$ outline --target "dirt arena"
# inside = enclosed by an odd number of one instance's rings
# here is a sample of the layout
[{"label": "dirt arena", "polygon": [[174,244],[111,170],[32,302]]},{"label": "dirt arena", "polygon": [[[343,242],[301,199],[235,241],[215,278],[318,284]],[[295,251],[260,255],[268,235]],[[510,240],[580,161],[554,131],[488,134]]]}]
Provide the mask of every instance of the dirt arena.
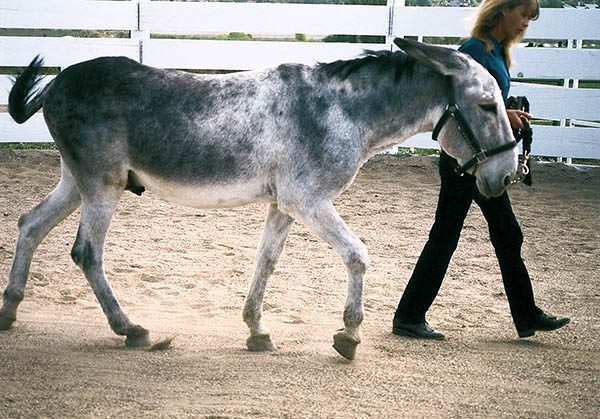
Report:
[{"label": "dirt arena", "polygon": [[[393,313],[433,221],[439,181],[435,157],[375,157],[363,167],[351,188],[335,201],[340,214],[368,247],[371,261],[365,284],[365,319],[356,360],[348,362],[331,348],[333,332],[341,326],[347,276],[338,255],[301,224],[295,224],[266,294],[264,315],[280,351],[273,353],[250,353],[244,348],[247,331],[240,314],[266,212],[264,204],[231,209],[199,210],[174,206],[146,193],[141,198],[127,192],[120,202],[107,239],[105,260],[108,278],[129,317],[149,329],[154,341],[175,336],[170,348],[160,351],[124,348],[123,340],[112,333],[90,287],[69,257],[78,221],[77,212],[52,231],[35,255],[25,297],[13,329],[0,333],[0,418],[128,417],[283,418],[544,417],[599,418],[600,410],[600,168],[579,169],[561,164],[535,164],[533,188],[514,186],[510,194],[525,237],[523,255],[530,270],[538,305],[551,313],[569,315],[573,322],[564,329],[519,341],[513,327],[497,265],[481,213],[475,205],[470,211],[460,243],[441,291],[428,316],[429,322],[448,337],[443,342],[427,342],[393,336],[390,332]],[[51,191],[59,177],[59,158],[55,151],[0,151],[0,287],[5,288],[13,254],[18,218]]]}]

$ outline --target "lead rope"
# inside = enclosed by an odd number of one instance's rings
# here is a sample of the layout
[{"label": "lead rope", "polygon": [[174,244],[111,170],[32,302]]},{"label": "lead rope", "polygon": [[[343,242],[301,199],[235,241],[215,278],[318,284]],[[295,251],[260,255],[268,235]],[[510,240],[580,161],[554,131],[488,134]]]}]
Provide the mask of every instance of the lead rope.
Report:
[{"label": "lead rope", "polygon": [[[532,141],[533,141],[533,131],[528,121],[523,120],[524,128],[521,129],[517,128],[513,129],[513,134],[517,142],[522,141],[523,143],[523,152],[519,160],[519,174],[515,180],[510,183],[517,183],[522,182],[528,186],[532,186],[532,177],[529,165]],[[507,106],[510,109],[518,109],[529,113],[530,107],[528,99],[524,96],[520,96],[516,97],[512,96],[508,99]]]}]

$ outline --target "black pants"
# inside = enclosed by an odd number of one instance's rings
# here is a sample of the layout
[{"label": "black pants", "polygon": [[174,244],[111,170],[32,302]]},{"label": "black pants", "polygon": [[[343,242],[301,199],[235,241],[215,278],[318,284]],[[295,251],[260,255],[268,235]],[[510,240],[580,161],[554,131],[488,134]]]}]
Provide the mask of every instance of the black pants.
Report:
[{"label": "black pants", "polygon": [[435,220],[427,241],[400,301],[393,321],[414,324],[425,321],[425,314],[433,302],[440,288],[451,258],[457,246],[465,218],[473,200],[479,205],[488,224],[490,237],[498,259],[505,289],[513,319],[518,330],[525,329],[535,316],[541,311],[535,304],[530,278],[521,256],[522,232],[513,212],[507,192],[496,198],[485,198],[477,190],[474,176],[469,175],[459,176],[454,172],[455,161],[445,153],[441,153],[439,164],[441,187]]}]

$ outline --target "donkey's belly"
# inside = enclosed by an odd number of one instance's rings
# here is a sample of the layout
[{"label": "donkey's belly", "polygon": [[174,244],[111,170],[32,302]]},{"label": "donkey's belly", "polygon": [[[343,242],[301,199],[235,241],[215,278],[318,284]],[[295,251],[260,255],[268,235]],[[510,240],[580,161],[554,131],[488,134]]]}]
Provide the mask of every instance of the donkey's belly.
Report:
[{"label": "donkey's belly", "polygon": [[187,206],[199,208],[233,207],[258,201],[268,201],[272,199],[265,193],[264,182],[257,179],[241,180],[229,183],[212,183],[208,184],[194,183],[185,183],[159,178],[137,170],[135,174],[140,183],[147,190],[155,194],[165,200]]}]

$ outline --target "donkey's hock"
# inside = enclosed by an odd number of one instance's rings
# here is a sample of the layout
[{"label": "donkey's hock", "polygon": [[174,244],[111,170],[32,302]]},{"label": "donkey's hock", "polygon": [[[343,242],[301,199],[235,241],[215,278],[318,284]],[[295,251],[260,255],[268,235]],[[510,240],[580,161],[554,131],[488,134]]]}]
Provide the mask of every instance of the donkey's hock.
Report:
[{"label": "donkey's hock", "polygon": [[[148,67],[126,58],[106,57],[76,64],[64,70],[41,91],[36,91],[43,63],[38,57],[16,78],[9,97],[9,111],[14,120],[22,124],[41,108],[61,157],[61,177],[57,186],[40,204],[21,217],[13,263],[0,311],[0,329],[8,329],[16,319],[18,305],[22,300],[34,251],[50,230],[81,205],[81,217],[72,256],[90,284],[114,332],[126,336],[129,346],[143,346],[149,343],[147,330],[129,321],[109,285],[102,265],[105,237],[116,204],[126,189],[141,195],[146,189],[166,200],[201,208],[234,206],[262,200],[270,207],[242,317],[251,331],[247,343],[249,350],[276,350],[261,314],[266,284],[275,267],[294,219],[304,223],[339,253],[347,269],[349,283],[343,317],[344,327],[335,333],[334,347],[344,358],[353,359],[360,340],[359,327],[363,319],[363,278],[369,263],[366,248],[341,219],[331,202],[350,185],[362,164],[372,156],[422,131],[432,131],[450,103],[457,104],[473,138],[467,142],[457,124],[445,123],[436,131],[442,148],[478,179],[482,194],[491,195],[503,193],[506,178],[514,175],[517,163],[513,140],[499,91],[492,77],[470,58],[452,50],[399,39],[395,41],[404,51],[368,51],[359,58],[316,65],[284,64],[274,68],[223,75],[200,75]],[[492,157],[469,163],[478,152],[499,149]]]}]

